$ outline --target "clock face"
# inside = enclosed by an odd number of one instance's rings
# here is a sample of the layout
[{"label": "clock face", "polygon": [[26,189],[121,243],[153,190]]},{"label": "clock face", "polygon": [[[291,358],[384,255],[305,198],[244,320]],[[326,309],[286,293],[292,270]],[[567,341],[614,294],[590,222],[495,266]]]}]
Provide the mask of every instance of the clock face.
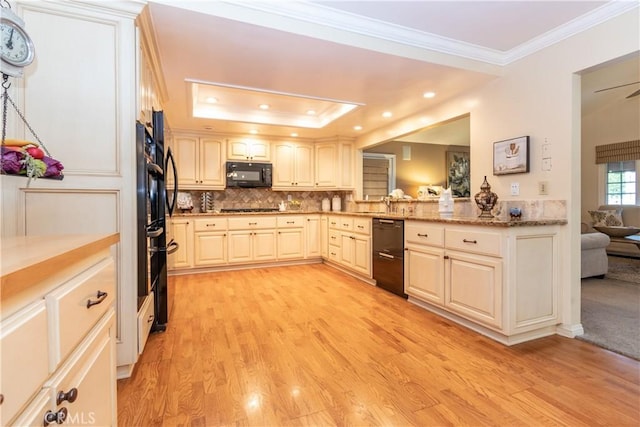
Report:
[{"label": "clock face", "polygon": [[3,20],[0,24],[0,32],[1,36],[0,49],[0,57],[6,62],[15,66],[22,67],[28,65],[33,61],[34,55],[34,51],[32,42],[26,33],[18,26],[13,22]]}]

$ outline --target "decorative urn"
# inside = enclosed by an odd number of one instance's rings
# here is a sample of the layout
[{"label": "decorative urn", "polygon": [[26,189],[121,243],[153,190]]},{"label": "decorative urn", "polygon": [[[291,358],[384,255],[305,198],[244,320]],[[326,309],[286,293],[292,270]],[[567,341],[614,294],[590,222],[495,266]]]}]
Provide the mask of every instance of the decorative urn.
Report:
[{"label": "decorative urn", "polygon": [[491,187],[487,181],[486,175],[483,182],[481,186],[481,191],[474,196],[475,201],[478,206],[481,210],[479,217],[482,218],[492,218],[494,217],[491,212],[495,206],[497,202],[498,198],[497,194],[491,191]]}]

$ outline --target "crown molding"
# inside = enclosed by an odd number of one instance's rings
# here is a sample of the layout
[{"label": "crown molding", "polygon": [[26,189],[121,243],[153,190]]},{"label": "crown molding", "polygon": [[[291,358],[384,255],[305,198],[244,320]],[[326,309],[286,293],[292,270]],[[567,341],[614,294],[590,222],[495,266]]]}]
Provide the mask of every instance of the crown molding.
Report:
[{"label": "crown molding", "polygon": [[504,66],[622,14],[639,7],[640,2],[633,0],[613,0],[561,26],[505,52],[476,45],[405,27],[347,12],[337,10],[327,6],[300,1],[292,2],[270,2],[260,1],[230,0],[221,2],[238,7],[330,28],[413,47],[487,63],[493,65]]}]

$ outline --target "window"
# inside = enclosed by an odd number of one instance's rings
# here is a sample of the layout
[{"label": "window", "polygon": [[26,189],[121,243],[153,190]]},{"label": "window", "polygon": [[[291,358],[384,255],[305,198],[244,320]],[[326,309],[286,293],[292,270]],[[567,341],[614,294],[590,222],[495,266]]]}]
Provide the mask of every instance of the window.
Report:
[{"label": "window", "polygon": [[637,181],[638,175],[636,169],[636,161],[630,159],[629,161],[613,162],[607,163],[606,176],[606,204],[615,205],[635,205],[637,198]]}]

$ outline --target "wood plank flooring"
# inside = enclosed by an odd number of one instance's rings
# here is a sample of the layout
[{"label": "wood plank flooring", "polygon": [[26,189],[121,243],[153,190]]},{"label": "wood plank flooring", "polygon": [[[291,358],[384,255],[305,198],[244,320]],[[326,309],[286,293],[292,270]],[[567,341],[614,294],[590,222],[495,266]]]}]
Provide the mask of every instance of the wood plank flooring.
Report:
[{"label": "wood plank flooring", "polygon": [[402,299],[321,264],[180,276],[169,279],[174,301],[167,332],[152,334],[131,378],[118,381],[118,421],[121,426],[206,426],[229,425],[271,426],[390,425],[397,426],[464,425],[536,426],[580,425],[640,426],[640,363],[581,341],[554,336],[508,348],[415,306]]}]

